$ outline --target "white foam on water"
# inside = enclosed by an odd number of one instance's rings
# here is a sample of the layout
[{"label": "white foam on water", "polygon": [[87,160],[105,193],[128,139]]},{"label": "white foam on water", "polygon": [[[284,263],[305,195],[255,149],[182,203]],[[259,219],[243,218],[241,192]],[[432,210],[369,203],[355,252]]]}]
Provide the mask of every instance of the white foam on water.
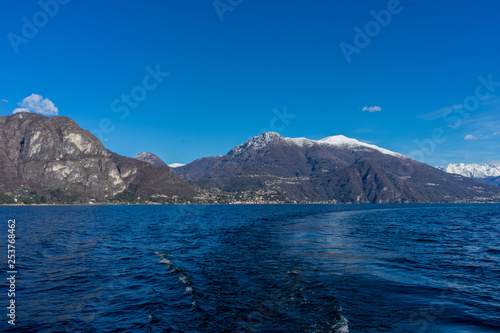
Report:
[{"label": "white foam on water", "polygon": [[332,333],[349,333],[349,331],[348,322],[346,318],[341,315],[339,315],[339,318],[337,322],[332,327]]},{"label": "white foam on water", "polygon": [[174,255],[170,255],[162,252],[155,252],[155,256],[156,255],[161,258],[163,258],[170,257],[172,258],[176,257]]},{"label": "white foam on water", "polygon": [[172,265],[172,263],[169,259],[165,258],[163,258],[159,260],[159,263],[168,265]]},{"label": "white foam on water", "polygon": [[[183,284],[187,284],[185,291],[186,294],[192,294],[193,292],[193,287],[191,286],[191,282],[189,281],[187,276],[183,273],[183,270],[178,267],[175,266],[171,260],[166,257],[173,257],[175,256],[164,254],[166,253],[160,252],[155,252],[155,256],[156,254],[160,258],[159,262],[160,264],[164,264],[171,268],[168,270],[172,273],[176,273],[178,274],[178,278]],[[197,307],[195,299],[194,301],[193,299],[192,305],[193,307]]]}]

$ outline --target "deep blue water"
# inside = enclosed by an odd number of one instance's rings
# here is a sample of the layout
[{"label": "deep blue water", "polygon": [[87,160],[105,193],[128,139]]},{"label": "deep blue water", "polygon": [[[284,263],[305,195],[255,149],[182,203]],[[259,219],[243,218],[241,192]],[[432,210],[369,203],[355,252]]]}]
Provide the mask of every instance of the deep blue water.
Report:
[{"label": "deep blue water", "polygon": [[[1,247],[6,249],[7,219],[15,218],[17,222],[16,332],[454,332],[500,332],[500,205],[213,205],[209,206],[88,206],[66,207],[1,207],[4,235]],[[0,256],[3,282],[6,277],[6,250]],[[4,310],[7,303],[7,285],[5,281],[0,299]],[[7,318],[2,314],[1,330],[7,330]]]}]

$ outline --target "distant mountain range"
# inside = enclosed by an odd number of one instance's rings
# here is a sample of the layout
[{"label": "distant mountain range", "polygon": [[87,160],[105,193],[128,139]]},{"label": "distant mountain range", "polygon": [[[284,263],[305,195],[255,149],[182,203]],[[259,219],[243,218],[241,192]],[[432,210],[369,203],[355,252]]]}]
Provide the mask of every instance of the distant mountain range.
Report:
[{"label": "distant mountain range", "polygon": [[448,173],[457,174],[474,179],[478,181],[490,184],[500,186],[500,165],[494,164],[488,164],[486,163],[481,165],[477,164],[471,164],[459,163],[457,164],[449,164],[445,166],[438,166],[437,168]]},{"label": "distant mountain range", "polygon": [[172,169],[153,153],[142,153],[134,158],[124,157],[107,150],[95,136],[79,127],[73,120],[65,117],[49,117],[28,113],[0,117],[0,203],[71,203],[110,202],[175,203],[183,202],[212,203],[232,203],[245,202],[268,203],[299,202],[361,203],[459,202],[483,202],[500,201],[500,187],[477,182],[461,175],[448,173],[389,150],[339,135],[317,140],[302,138],[286,138],[274,132],[263,133],[234,148],[225,155],[202,158],[185,165],[177,165]]},{"label": "distant mountain range", "polygon": [[278,134],[272,132],[261,134],[234,148],[226,155],[203,158],[173,170],[180,178],[197,186],[207,189],[214,188],[229,192],[245,193],[251,197],[257,194],[261,197],[272,196],[290,201],[304,202],[313,201],[348,203],[448,202],[475,201],[485,201],[498,197],[499,189],[476,182],[466,177],[447,173],[394,152],[339,135],[317,140],[302,138],[285,138]]}]

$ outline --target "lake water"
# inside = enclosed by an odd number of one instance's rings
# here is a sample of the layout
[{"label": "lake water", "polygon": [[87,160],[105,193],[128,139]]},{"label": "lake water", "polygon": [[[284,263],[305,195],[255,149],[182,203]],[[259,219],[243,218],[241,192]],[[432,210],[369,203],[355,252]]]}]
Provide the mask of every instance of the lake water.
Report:
[{"label": "lake water", "polygon": [[[252,205],[1,207],[4,229],[1,280],[6,281],[7,219],[16,218],[16,268],[16,332],[454,332],[500,332],[500,205],[479,205]],[[8,303],[6,282],[0,299],[4,310]],[[7,319],[5,315],[0,327],[7,331]]]}]

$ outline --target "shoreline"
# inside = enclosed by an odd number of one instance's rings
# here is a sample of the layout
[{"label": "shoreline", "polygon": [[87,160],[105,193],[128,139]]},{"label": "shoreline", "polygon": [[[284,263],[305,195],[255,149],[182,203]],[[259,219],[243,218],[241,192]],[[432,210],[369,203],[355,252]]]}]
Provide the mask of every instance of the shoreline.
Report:
[{"label": "shoreline", "polygon": [[452,205],[473,204],[500,204],[500,202],[417,202],[395,203],[328,203],[320,202],[298,203],[254,203],[250,202],[248,203],[196,203],[182,204],[178,203],[174,204],[153,204],[139,203],[135,204],[125,203],[105,203],[83,204],[9,204],[0,204],[0,208],[3,207],[75,207],[90,206],[88,207],[97,206],[219,206],[235,206],[258,205],[336,205],[437,205],[448,204]]}]

